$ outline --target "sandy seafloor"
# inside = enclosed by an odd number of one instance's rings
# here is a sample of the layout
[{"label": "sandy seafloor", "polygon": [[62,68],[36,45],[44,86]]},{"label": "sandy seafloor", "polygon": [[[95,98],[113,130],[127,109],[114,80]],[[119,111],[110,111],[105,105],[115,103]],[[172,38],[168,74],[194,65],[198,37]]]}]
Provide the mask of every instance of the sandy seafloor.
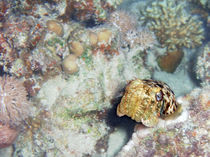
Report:
[{"label": "sandy seafloor", "polygon": [[[193,48],[187,48],[183,46],[180,48],[184,56],[174,72],[170,73],[166,72],[157,65],[157,56],[164,54],[167,47],[162,48],[157,36],[151,31],[155,37],[155,44],[144,47],[139,43],[129,48],[118,43],[118,40],[122,40],[122,31],[120,31],[108,22],[86,28],[83,22],[70,19],[64,22],[56,19],[56,17],[65,12],[65,1],[61,2],[55,0],[52,4],[47,2],[40,2],[33,4],[37,7],[31,8],[35,10],[31,14],[29,10],[22,11],[26,2],[21,0],[16,3],[18,15],[11,8],[7,9],[9,16],[5,15],[5,20],[1,21],[0,25],[4,23],[11,23],[11,30],[1,27],[1,31],[11,37],[13,48],[19,56],[15,56],[15,60],[8,63],[1,57],[1,69],[2,75],[11,75],[22,81],[31,80],[35,80],[35,84],[29,87],[29,98],[32,103],[32,113],[26,121],[15,142],[9,147],[0,149],[0,157],[72,157],[93,157],[107,157],[122,156],[126,156],[126,149],[131,147],[124,147],[133,140],[132,136],[133,132],[139,132],[134,129],[136,122],[127,117],[117,117],[116,112],[116,107],[120,100],[123,94],[123,89],[129,81],[136,78],[160,80],[168,84],[175,94],[177,98],[184,99],[186,94],[190,98],[182,102],[186,115],[191,114],[188,101],[193,104],[191,99],[199,97],[199,103],[204,103],[198,95],[200,91],[207,94],[205,95],[207,106],[204,110],[208,116],[209,110],[209,58],[203,61],[201,67],[208,71],[200,76],[198,70],[198,56],[202,56],[203,49],[209,41],[210,20],[209,16],[210,5],[206,9],[197,1],[186,0],[186,2],[192,3],[186,10],[188,15],[190,10],[204,10],[198,13],[199,20],[203,21],[202,28],[205,32],[202,40],[202,44]],[[133,0],[125,0],[122,4],[118,6],[118,10],[128,12],[132,16],[136,16],[142,15],[137,13],[138,8],[142,8],[146,7],[145,5],[139,6],[150,2]],[[113,49],[107,49],[104,53],[99,42],[92,45],[90,43],[89,34],[94,33],[97,35],[106,30],[112,32],[108,40],[102,39],[104,45],[111,45]],[[187,145],[192,145],[192,143],[199,140],[205,135],[208,137],[205,142],[205,147],[196,147],[196,149],[205,150],[204,156],[210,155],[208,148],[209,134],[205,132],[209,130],[209,120],[207,119],[202,127],[204,134],[192,139],[186,135],[187,139],[183,135],[183,139],[190,141]],[[192,125],[194,129],[199,126],[189,117],[187,118],[182,114],[180,119],[174,120],[171,127],[174,137],[177,136],[174,125],[188,122]],[[32,57],[40,66],[38,71],[31,69],[28,73],[24,59],[24,54]],[[40,24],[41,28],[37,31],[32,24],[28,29],[23,27],[23,32],[16,30],[15,23],[23,23],[30,18],[35,24]],[[50,30],[46,25],[47,21],[54,20],[55,18],[62,27],[64,33],[61,35],[54,30]],[[75,41],[81,41],[84,50],[80,56],[75,53],[69,45]],[[64,68],[64,59],[70,54],[75,54],[76,58],[69,61],[76,70],[72,72],[68,72],[68,67]],[[45,37],[39,41],[34,45],[30,45],[35,35],[45,33]],[[158,148],[156,152],[159,156],[164,156],[169,152],[165,148],[161,155]],[[147,156],[147,154],[132,152],[129,156]],[[164,123],[166,129],[160,124],[157,129],[161,128],[164,132],[170,124]],[[105,54],[116,50],[120,53],[115,55]],[[138,26],[139,27],[145,28],[137,16]],[[180,156],[179,151],[167,155],[174,156]],[[191,156],[196,156],[196,151],[192,152]],[[197,94],[189,94],[197,90]],[[32,91],[36,86],[38,91]],[[57,62],[52,67],[51,63]],[[41,55],[37,53],[45,53],[47,54]],[[154,138],[148,134],[148,138]],[[155,131],[150,129],[151,134]],[[208,48],[208,58],[210,52]],[[153,146],[158,143],[157,140]],[[199,5],[198,9],[195,4]],[[155,156],[154,152],[151,156]],[[134,143],[135,146],[139,144]]]}]

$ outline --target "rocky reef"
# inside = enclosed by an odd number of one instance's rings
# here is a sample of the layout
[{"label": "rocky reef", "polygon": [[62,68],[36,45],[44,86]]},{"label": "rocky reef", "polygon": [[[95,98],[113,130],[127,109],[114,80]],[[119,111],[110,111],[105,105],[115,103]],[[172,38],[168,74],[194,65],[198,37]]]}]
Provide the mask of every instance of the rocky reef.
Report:
[{"label": "rocky reef", "polygon": [[159,123],[158,127],[154,128],[147,128],[141,125],[136,125],[135,130],[130,140],[123,148],[116,157],[125,157],[144,156],[142,157],[151,156],[192,156],[209,156],[209,149],[208,151],[209,143],[209,128],[208,124],[209,122],[208,118],[209,112],[210,99],[209,94],[210,90],[209,86],[204,88],[198,89],[200,88],[195,89],[190,93],[185,96],[178,98],[178,102],[182,105],[183,109],[181,115],[176,118],[167,121],[163,121]]},{"label": "rocky reef", "polygon": [[109,12],[111,12],[116,9],[118,5],[123,1],[121,0],[110,0],[106,1],[102,0],[76,0],[70,1],[72,0],[67,0],[66,14],[74,19],[84,22],[88,25],[92,25],[91,22],[97,24],[102,23],[106,21],[108,16],[109,16]]},{"label": "rocky reef", "polygon": [[[57,155],[62,156],[66,156],[70,155],[74,156],[95,155],[105,156],[108,152],[110,135],[115,129],[107,123],[107,116],[114,106],[111,100],[120,97],[126,82],[134,78],[150,78],[151,74],[144,64],[144,59],[140,56],[145,56],[143,51],[153,46],[154,36],[149,30],[145,31],[139,30],[137,36],[142,37],[137,43],[130,47],[131,43],[127,44],[122,44],[126,33],[118,29],[109,23],[89,28],[83,25],[87,19],[82,20],[82,24],[70,19],[64,23],[62,15],[67,12],[62,12],[59,7],[63,7],[63,3],[59,1],[44,4],[41,2],[35,2],[23,1],[19,4],[10,4],[15,6],[14,10],[20,14],[20,18],[13,16],[4,22],[4,28],[1,33],[1,66],[3,71],[15,77],[20,80],[22,80],[31,101],[35,104],[36,110],[35,114],[25,121],[25,130],[20,132],[20,135],[15,142],[15,148],[13,154],[16,156],[39,156],[46,155],[53,156]],[[50,18],[46,14],[49,6],[60,14],[55,18],[53,13]],[[14,142],[15,135],[10,137],[11,141]],[[112,5],[118,5],[110,1],[106,1]],[[96,21],[100,21],[99,17],[94,17]],[[75,12],[78,9],[75,1]],[[84,142],[87,144],[79,148]],[[42,20],[36,20],[40,16]],[[68,8],[68,4],[64,5]],[[29,10],[33,10],[30,14]],[[84,15],[89,13],[84,12]],[[8,146],[6,142],[4,145]]]},{"label": "rocky reef", "polygon": [[[57,156],[62,157],[74,156],[78,157],[91,156],[95,157],[132,156],[154,156],[175,155],[186,156],[191,154],[203,156],[208,156],[208,123],[207,119],[209,102],[209,87],[203,87],[209,84],[208,68],[209,43],[199,49],[197,64],[197,76],[202,82],[202,88],[196,88],[186,96],[182,95],[196,86],[188,83],[191,78],[187,75],[189,66],[185,60],[190,61],[190,56],[185,53],[193,54],[196,49],[191,49],[200,45],[204,39],[204,28],[200,18],[187,9],[187,4],[195,3],[191,1],[185,2],[164,0],[154,1],[108,0],[35,0],[20,0],[16,1],[2,0],[0,6],[0,81],[1,85],[0,92],[0,156],[8,156],[35,157],[46,156],[53,157]],[[149,114],[154,114],[154,110],[162,113],[171,112],[176,107],[167,107],[170,101],[173,105],[175,101],[174,93],[179,96],[178,101],[182,106],[183,111],[172,119],[160,120],[157,125],[152,128],[145,128],[137,119],[138,124],[127,117],[117,117],[117,107],[123,96],[127,84],[135,79],[144,80],[152,79],[154,87],[167,87],[161,80],[170,85],[172,90],[160,92],[158,97],[154,96],[157,89],[150,91],[150,101],[152,105],[148,105],[147,95],[149,91],[144,88],[152,89],[150,83],[139,88],[145,101],[144,106],[158,106],[157,108],[153,108],[146,118],[151,118]],[[128,9],[130,3],[141,4],[138,9]],[[172,74],[160,72],[160,67],[166,71]],[[164,101],[160,101],[160,96],[165,96]],[[135,94],[130,94],[135,96],[134,100],[140,100]],[[160,106],[166,102],[165,109]],[[173,99],[167,99],[171,93]],[[134,109],[137,103],[133,102]],[[141,118],[146,115],[142,112]],[[209,40],[206,34],[205,40]],[[209,14],[206,12],[201,16]],[[206,20],[204,25],[208,25]],[[181,69],[181,73],[176,72]]]},{"label": "rocky reef", "polygon": [[204,87],[210,85],[210,42],[209,42],[205,44],[203,48],[201,48],[199,55],[197,59],[196,65],[196,69],[197,79],[199,79],[201,81],[201,85]]},{"label": "rocky reef", "polygon": [[[33,152],[34,156],[44,154],[55,154],[61,156],[65,156],[69,155],[76,156],[82,156],[86,154],[93,155],[99,155],[101,156],[106,155],[108,141],[111,128],[106,122],[107,111],[113,107],[111,100],[115,98],[117,92],[123,89],[127,81],[134,77],[149,78],[150,74],[148,70],[144,68],[140,60],[138,60],[139,65],[137,66],[132,63],[133,56],[129,56],[138,53],[134,51],[125,55],[123,52],[114,56],[108,60],[107,57],[102,54],[97,54],[91,57],[87,54],[78,59],[79,70],[76,75],[72,75],[65,79],[61,74],[49,80],[43,84],[36,98],[39,102],[39,108],[44,109],[45,113],[44,112],[41,119],[46,119],[38,125],[42,126],[31,135],[29,130],[27,135],[20,137],[16,143],[16,155],[27,154]],[[78,148],[78,145],[82,145],[85,141],[89,145],[88,149],[86,146]],[[22,143],[23,137],[28,142],[23,144]],[[32,136],[33,141],[30,140],[29,136]],[[102,142],[103,140],[103,144],[99,144]]]},{"label": "rocky reef", "polygon": [[[208,29],[206,29],[206,22],[208,14],[203,8],[202,10],[192,2],[186,0],[182,2],[176,1],[162,0],[164,1],[146,1],[148,2],[140,1],[136,2],[130,6],[130,9],[138,18],[139,23],[144,26],[148,27],[155,35],[157,40],[155,51],[149,52],[149,54],[153,55],[157,60],[159,70],[165,71],[169,73],[174,73],[182,61],[183,57],[189,54],[186,54],[186,48],[189,50],[188,53],[193,53],[193,49],[197,48],[209,37],[204,32],[208,33]],[[160,51],[159,47],[164,48]]]}]

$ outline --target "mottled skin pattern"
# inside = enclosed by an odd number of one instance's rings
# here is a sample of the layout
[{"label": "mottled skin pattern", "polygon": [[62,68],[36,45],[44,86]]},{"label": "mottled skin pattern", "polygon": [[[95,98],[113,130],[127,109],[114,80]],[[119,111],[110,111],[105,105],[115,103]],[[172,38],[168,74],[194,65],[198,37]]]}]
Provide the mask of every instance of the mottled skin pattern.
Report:
[{"label": "mottled skin pattern", "polygon": [[175,100],[175,96],[173,92],[169,87],[168,85],[160,81],[135,79],[135,80],[130,81],[128,85],[126,87],[124,95],[122,98],[120,103],[117,108],[117,115],[121,117],[125,115],[132,118],[134,120],[138,122],[142,122],[145,126],[151,127],[155,126],[158,122],[158,117],[164,118],[174,113],[178,106],[178,105]]}]

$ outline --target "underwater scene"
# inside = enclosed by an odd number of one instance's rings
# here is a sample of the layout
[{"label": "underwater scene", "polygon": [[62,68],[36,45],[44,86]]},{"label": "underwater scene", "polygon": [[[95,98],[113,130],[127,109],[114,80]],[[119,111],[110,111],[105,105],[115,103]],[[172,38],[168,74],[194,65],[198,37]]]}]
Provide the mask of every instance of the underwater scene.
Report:
[{"label": "underwater scene", "polygon": [[210,41],[210,0],[0,0],[0,157],[154,157],[210,157]]}]

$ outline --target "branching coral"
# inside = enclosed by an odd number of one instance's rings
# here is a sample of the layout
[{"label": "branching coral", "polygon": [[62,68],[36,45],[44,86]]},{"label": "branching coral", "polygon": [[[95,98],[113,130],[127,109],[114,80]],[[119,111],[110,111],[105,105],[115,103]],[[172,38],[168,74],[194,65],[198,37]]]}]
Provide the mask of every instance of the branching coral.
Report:
[{"label": "branching coral", "polygon": [[204,31],[202,27],[202,22],[195,16],[188,14],[184,8],[186,5],[185,1],[184,3],[180,2],[167,0],[162,0],[164,1],[157,1],[153,2],[150,6],[146,8],[145,12],[141,13],[145,16],[141,18],[143,19],[142,20],[148,21],[148,25],[150,29],[154,31],[159,41],[162,45],[163,47],[167,47],[169,51],[170,50],[175,50],[178,48],[182,48],[183,46],[189,48],[197,47],[196,46],[201,44],[201,41],[204,37],[203,32],[204,34]]}]

